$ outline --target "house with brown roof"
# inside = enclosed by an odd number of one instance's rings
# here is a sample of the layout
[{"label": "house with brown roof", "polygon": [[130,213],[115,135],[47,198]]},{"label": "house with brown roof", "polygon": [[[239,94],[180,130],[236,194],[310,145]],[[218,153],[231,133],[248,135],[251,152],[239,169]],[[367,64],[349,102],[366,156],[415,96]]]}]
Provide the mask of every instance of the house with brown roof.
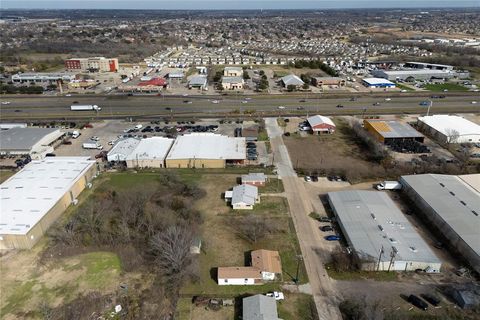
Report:
[{"label": "house with brown roof", "polygon": [[262,250],[256,250],[251,252],[251,257],[252,265],[244,267],[219,267],[217,273],[217,280],[219,285],[251,285],[262,284],[266,281],[273,281],[282,277],[282,270],[280,256],[278,251],[273,251],[261,249]]}]

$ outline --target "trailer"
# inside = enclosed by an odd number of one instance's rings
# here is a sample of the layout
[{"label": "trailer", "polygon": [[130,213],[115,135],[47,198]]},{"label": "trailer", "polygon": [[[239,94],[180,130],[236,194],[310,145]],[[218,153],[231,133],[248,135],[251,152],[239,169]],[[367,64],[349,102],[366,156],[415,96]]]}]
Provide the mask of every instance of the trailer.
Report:
[{"label": "trailer", "polygon": [[382,182],[376,186],[376,189],[379,190],[399,190],[403,187],[402,186],[399,181],[384,181]]},{"label": "trailer", "polygon": [[94,141],[90,141],[90,142],[83,143],[82,147],[85,149],[95,149],[102,150],[103,148],[103,146]]},{"label": "trailer", "polygon": [[101,109],[102,108],[97,105],[84,105],[74,104],[76,105],[71,105],[70,109],[72,110],[70,111],[100,111]]}]

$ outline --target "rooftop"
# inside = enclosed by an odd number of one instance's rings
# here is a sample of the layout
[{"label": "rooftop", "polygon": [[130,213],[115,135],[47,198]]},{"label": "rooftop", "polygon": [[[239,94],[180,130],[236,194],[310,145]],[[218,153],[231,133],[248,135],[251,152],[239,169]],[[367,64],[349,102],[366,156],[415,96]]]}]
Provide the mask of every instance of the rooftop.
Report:
[{"label": "rooftop", "polygon": [[458,132],[460,136],[465,135],[480,135],[480,125],[472,122],[462,117],[453,115],[434,115],[430,116],[419,117],[418,120],[424,123],[447,136],[451,135],[451,130],[454,130]]},{"label": "rooftop", "polygon": [[282,273],[282,267],[280,257],[278,251],[274,251],[262,249],[259,250],[251,251],[252,265],[260,270],[273,273]]},{"label": "rooftop", "polygon": [[363,120],[368,123],[381,135],[385,138],[420,138],[424,136],[408,124],[392,120]]},{"label": "rooftop", "polygon": [[205,75],[195,75],[189,80],[189,84],[192,85],[205,85],[207,82],[207,76]]},{"label": "rooftop", "polygon": [[250,181],[256,181],[265,182],[266,180],[266,175],[263,173],[250,173],[247,175],[242,175],[241,177],[242,183]]},{"label": "rooftop", "polygon": [[239,203],[244,203],[250,205],[254,205],[258,196],[258,188],[254,186],[246,184],[242,184],[242,185],[235,186],[233,189],[232,198],[232,204]]},{"label": "rooftop", "polygon": [[410,75],[417,75],[430,74],[434,75],[435,74],[442,75],[447,74],[450,72],[446,70],[432,69],[412,69],[404,70],[406,69],[402,70],[380,70],[384,73],[388,75],[396,75],[394,74],[403,75],[405,74]]},{"label": "rooftop", "polygon": [[284,84],[285,86],[292,85],[303,85],[304,83],[301,79],[301,78],[293,74],[291,74],[281,78],[281,80]]},{"label": "rooftop", "polygon": [[214,159],[237,160],[242,160],[246,158],[246,147],[245,138],[235,138],[213,133],[192,133],[177,137],[167,157],[167,160],[180,159]]},{"label": "rooftop", "polygon": [[222,79],[222,83],[239,83],[243,82],[243,78],[242,77],[228,76],[223,76]]},{"label": "rooftop", "polygon": [[371,85],[382,84],[387,84],[394,85],[394,83],[388,80],[381,78],[364,78],[363,81]]},{"label": "rooftop", "polygon": [[259,294],[253,296],[247,297],[242,300],[243,307],[242,308],[242,320],[279,320],[278,315],[276,301],[274,297],[269,297]]},{"label": "rooftop", "polygon": [[223,279],[230,279],[235,278],[239,279],[248,278],[253,278],[257,279],[261,278],[261,272],[259,269],[249,266],[251,267],[219,267],[217,272],[218,274],[218,278]]},{"label": "rooftop", "polygon": [[0,131],[0,151],[13,150],[24,150],[28,151],[32,149],[37,143],[42,142],[42,139],[49,135],[52,135],[51,140],[46,142],[47,144],[57,139],[64,134],[59,129],[55,128],[20,128],[18,127]]},{"label": "rooftop", "polygon": [[164,160],[168,153],[175,139],[172,139],[161,137],[149,137],[151,138],[141,139],[134,149],[126,156],[126,160],[153,160],[157,159]]},{"label": "rooftop", "polygon": [[421,174],[417,175],[402,176],[402,180],[406,182],[454,231],[460,237],[480,256],[480,192],[474,188],[480,185],[480,174],[462,176],[431,174]]},{"label": "rooftop", "polygon": [[86,171],[97,162],[88,160],[88,157],[50,157],[40,161],[33,161],[25,166],[24,168],[0,185],[1,212],[0,219],[0,234],[25,234],[38,223],[49,210],[55,205]]},{"label": "rooftop", "polygon": [[110,151],[108,152],[107,157],[108,161],[125,161],[127,156],[131,154],[135,149],[140,142],[140,139],[136,138],[126,138],[118,141],[116,143]]},{"label": "rooftop", "polygon": [[440,261],[430,249],[396,205],[385,192],[351,190],[347,191],[329,192],[328,196],[331,204],[350,244],[360,257],[369,260],[377,260],[383,247],[385,253],[381,256],[382,261],[389,261],[392,250],[396,252],[396,261],[412,261],[432,263],[440,263]]},{"label": "rooftop", "polygon": [[331,119],[327,117],[319,115],[308,117],[307,120],[312,128],[319,125],[326,124],[330,125],[335,127],[335,125]]}]

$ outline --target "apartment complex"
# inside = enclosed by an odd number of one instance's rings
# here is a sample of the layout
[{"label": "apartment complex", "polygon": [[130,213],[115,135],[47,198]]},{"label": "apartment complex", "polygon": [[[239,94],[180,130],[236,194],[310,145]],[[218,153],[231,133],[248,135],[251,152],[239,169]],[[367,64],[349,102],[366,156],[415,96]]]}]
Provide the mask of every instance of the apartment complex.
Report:
[{"label": "apartment complex", "polygon": [[65,60],[65,68],[69,71],[74,71],[79,70],[77,71],[92,72],[115,72],[119,69],[118,58],[93,57],[88,58],[74,58]]}]

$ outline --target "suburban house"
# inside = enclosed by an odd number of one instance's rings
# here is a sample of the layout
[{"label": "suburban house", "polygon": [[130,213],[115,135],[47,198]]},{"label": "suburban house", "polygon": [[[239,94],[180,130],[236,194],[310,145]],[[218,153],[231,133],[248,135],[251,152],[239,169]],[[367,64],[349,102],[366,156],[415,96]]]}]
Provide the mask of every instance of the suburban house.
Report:
[{"label": "suburban house", "polygon": [[324,116],[318,115],[317,115],[307,118],[307,120],[313,132],[314,133],[318,134],[323,133],[330,133],[330,134],[335,132],[336,126],[330,118]]},{"label": "suburban house", "polygon": [[258,194],[258,187],[247,184],[243,184],[234,187],[232,191],[225,191],[225,200],[230,202],[233,209],[238,210],[249,210],[253,209],[254,205],[260,202],[260,198]]},{"label": "suburban house", "polygon": [[238,76],[224,76],[221,83],[224,90],[239,90],[243,89],[244,85],[244,82],[243,77]]},{"label": "suburban house", "polygon": [[304,82],[297,76],[293,74],[291,74],[286,76],[285,76],[280,79],[281,84],[286,88],[289,86],[294,86],[297,88],[299,88],[304,85]]},{"label": "suburban house", "polygon": [[243,69],[240,67],[225,67],[224,70],[224,76],[227,77],[242,77],[243,75]]},{"label": "suburban house", "polygon": [[251,266],[243,267],[218,267],[217,280],[219,285],[249,285],[262,284],[266,281],[272,281],[282,278],[282,269],[280,257],[278,251],[275,251],[260,249],[251,252]]},{"label": "suburban house", "polygon": [[313,77],[312,80],[313,85],[318,86],[316,87],[329,86],[335,86],[342,87],[346,85],[346,80],[338,77]]},{"label": "suburban house", "polygon": [[247,175],[242,175],[241,178],[241,182],[242,184],[246,184],[254,186],[265,186],[266,182],[267,179],[265,174],[263,173],[250,173]]},{"label": "suburban house", "polygon": [[253,296],[242,298],[242,320],[279,320],[276,301],[274,297],[268,297],[264,295],[258,294]]}]

